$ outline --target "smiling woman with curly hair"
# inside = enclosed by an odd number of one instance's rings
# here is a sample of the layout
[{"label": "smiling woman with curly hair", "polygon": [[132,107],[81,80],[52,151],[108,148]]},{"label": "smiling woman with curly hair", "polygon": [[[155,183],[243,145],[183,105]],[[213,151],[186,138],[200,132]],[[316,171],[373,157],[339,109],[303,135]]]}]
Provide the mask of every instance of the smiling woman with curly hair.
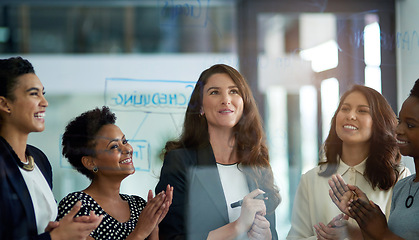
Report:
[{"label": "smiling woman with curly hair", "polygon": [[82,191],[70,193],[60,201],[58,219],[63,218],[77,201],[81,201],[84,206],[78,215],[88,215],[93,212],[104,216],[103,220],[95,230],[91,232],[87,239],[94,239],[98,240],[105,239],[158,239],[158,224],[165,216],[171,204],[173,188],[168,186],[153,198],[153,192],[149,191],[147,205],[143,198],[134,195],[120,194],[120,187],[122,180],[135,172],[132,159],[133,149],[119,127],[115,125],[116,116],[105,106],[100,109],[96,108],[83,113],[68,124],[62,137],[63,154],[74,168],[91,180],[91,184]]}]

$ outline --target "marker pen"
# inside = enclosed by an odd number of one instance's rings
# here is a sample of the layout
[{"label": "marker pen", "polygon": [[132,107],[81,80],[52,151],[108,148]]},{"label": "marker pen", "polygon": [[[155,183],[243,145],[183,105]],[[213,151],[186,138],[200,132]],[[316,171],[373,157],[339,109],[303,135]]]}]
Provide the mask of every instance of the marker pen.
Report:
[{"label": "marker pen", "polygon": [[[231,203],[231,208],[235,208],[241,206],[243,202],[243,200],[241,200]],[[261,194],[257,195],[254,199],[261,199],[261,200],[265,199],[268,195],[266,192],[265,194]]]}]

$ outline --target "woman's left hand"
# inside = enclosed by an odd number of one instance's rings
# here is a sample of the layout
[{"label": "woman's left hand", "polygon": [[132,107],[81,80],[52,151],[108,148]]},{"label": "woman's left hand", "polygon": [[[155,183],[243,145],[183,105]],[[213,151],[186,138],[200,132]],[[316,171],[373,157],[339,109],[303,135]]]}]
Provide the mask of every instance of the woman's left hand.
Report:
[{"label": "woman's left hand", "polygon": [[[173,187],[169,185],[167,185],[165,193],[166,195],[164,202],[166,204],[162,205],[162,212],[159,219],[158,220],[157,224],[156,228],[157,227],[167,214],[172,203],[173,197]],[[152,192],[150,189],[148,197],[148,201],[153,198],[153,196]]]},{"label": "woman's left hand", "polygon": [[314,226],[314,227],[316,231],[317,239],[320,240],[338,240],[345,239],[347,235],[348,235],[346,226],[338,227],[334,227],[326,226],[326,225],[322,223],[318,223],[320,224]]},{"label": "woman's left hand", "polygon": [[256,214],[255,217],[253,224],[251,228],[248,232],[247,234],[249,239],[252,240],[271,240],[272,236],[270,228],[270,223],[265,217],[260,214]]}]

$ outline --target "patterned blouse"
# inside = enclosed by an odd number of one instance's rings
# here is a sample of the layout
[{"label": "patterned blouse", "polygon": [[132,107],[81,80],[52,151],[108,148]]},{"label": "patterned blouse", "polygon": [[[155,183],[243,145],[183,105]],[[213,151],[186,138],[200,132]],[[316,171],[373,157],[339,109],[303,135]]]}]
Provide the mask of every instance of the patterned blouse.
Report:
[{"label": "patterned blouse", "polygon": [[89,235],[97,240],[113,239],[118,240],[126,239],[129,234],[133,231],[137,223],[140,214],[146,205],[146,201],[142,198],[138,196],[132,195],[120,194],[122,199],[128,202],[130,210],[130,219],[126,222],[119,222],[103,210],[99,204],[89,195],[83,192],[75,192],[69,194],[60,201],[58,208],[58,215],[57,220],[61,219],[69,212],[76,202],[80,200],[82,203],[82,207],[76,216],[89,215],[89,211],[94,211],[96,215],[105,215],[99,226]]}]

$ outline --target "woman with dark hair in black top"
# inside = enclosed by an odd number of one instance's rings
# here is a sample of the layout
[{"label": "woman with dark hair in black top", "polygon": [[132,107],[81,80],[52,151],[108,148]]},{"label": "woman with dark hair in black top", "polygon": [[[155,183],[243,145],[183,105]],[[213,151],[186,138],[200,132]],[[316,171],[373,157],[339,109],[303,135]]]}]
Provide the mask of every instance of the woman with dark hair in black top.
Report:
[{"label": "woman with dark hair in black top", "polygon": [[35,73],[31,63],[19,57],[0,60],[0,239],[11,239],[15,240],[28,239],[85,239],[88,234],[98,226],[103,216],[92,215],[78,218],[73,218],[81,206],[79,202],[72,208],[69,215],[58,222],[54,222],[57,214],[57,206],[52,191],[52,171],[50,163],[42,151],[35,147],[27,144],[28,135],[32,132],[42,132],[45,127],[45,113],[48,103],[44,96],[44,87]]}]

